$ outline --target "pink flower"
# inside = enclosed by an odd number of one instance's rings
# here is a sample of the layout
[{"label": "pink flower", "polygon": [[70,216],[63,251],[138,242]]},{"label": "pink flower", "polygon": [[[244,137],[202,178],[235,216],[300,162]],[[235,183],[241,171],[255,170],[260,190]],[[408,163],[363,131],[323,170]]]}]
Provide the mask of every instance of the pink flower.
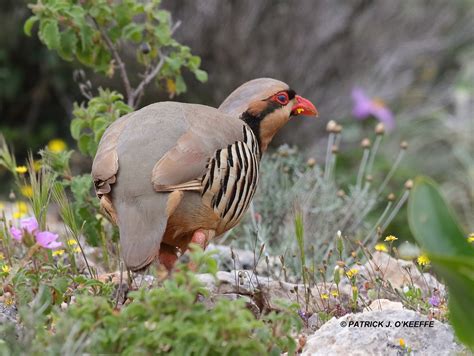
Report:
[{"label": "pink flower", "polygon": [[62,242],[57,241],[59,235],[48,231],[41,231],[43,232],[39,232],[35,235],[37,243],[44,248],[50,249],[54,249],[59,247],[62,246]]},{"label": "pink flower", "polygon": [[10,229],[10,233],[13,238],[18,241],[21,241],[23,237],[23,231],[15,227],[11,227]]},{"label": "pink flower", "polygon": [[25,218],[20,220],[20,224],[22,229],[26,230],[28,233],[33,234],[38,228],[38,223],[35,217],[28,217],[30,218]]},{"label": "pink flower", "polygon": [[361,120],[367,119],[368,117],[373,116],[379,121],[383,123],[388,131],[392,130],[395,126],[395,122],[393,114],[381,100],[367,96],[365,92],[360,88],[355,87],[352,91],[352,99],[354,104],[352,113],[355,118]]}]

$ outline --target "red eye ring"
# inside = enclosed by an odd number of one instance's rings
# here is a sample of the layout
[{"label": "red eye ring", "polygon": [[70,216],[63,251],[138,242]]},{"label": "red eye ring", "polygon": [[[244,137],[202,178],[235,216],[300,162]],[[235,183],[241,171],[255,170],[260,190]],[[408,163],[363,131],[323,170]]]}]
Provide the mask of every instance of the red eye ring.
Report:
[{"label": "red eye ring", "polygon": [[274,95],[274,101],[278,102],[279,104],[284,105],[288,104],[289,100],[288,95],[286,92],[281,92]]}]

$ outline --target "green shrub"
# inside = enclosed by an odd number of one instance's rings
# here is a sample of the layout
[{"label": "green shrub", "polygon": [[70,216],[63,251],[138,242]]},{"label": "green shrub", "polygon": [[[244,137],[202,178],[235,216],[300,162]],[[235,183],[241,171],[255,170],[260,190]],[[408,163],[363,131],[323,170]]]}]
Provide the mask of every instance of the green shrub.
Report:
[{"label": "green shrub", "polygon": [[[246,308],[243,300],[218,299],[210,309],[202,300],[210,294],[192,271],[182,264],[172,278],[165,281],[161,287],[150,289],[143,288],[129,294],[131,302],[120,310],[114,308],[112,299],[102,296],[80,296],[64,311],[56,307],[49,317],[50,323],[46,322],[51,299],[45,297],[28,307],[30,315],[40,311],[40,319],[48,328],[38,327],[38,321],[26,321],[24,333],[29,333],[30,339],[20,336],[24,342],[22,351],[31,354],[63,354],[68,355],[88,353],[93,354],[149,355],[154,354],[193,355],[237,355],[266,354],[279,355],[283,352],[295,353],[296,343],[293,337],[300,327],[301,323],[294,306],[289,306],[278,314],[273,312],[258,319]],[[205,271],[216,273],[216,263],[209,253],[195,251],[191,259]],[[12,337],[4,339],[3,347],[12,350],[18,350],[17,342]]]}]

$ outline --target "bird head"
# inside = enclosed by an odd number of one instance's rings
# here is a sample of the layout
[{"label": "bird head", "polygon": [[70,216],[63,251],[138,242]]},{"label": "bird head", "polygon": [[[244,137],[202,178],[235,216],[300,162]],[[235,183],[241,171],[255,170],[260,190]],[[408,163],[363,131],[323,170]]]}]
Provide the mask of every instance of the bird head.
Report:
[{"label": "bird head", "polygon": [[259,140],[260,148],[265,151],[275,134],[294,116],[317,116],[318,112],[314,105],[308,100],[300,96],[285,83],[274,79],[266,78],[260,78],[245,83],[232,92],[224,101],[219,108],[220,111],[242,119],[249,125]]}]

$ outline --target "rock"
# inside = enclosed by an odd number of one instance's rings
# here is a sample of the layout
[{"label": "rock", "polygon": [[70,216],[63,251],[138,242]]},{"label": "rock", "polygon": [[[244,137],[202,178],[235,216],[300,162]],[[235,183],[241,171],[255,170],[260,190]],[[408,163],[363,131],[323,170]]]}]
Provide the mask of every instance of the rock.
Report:
[{"label": "rock", "polygon": [[[445,286],[441,283],[431,274],[420,272],[417,266],[413,262],[392,258],[389,254],[377,251],[373,254],[373,258],[361,266],[356,265],[352,268],[358,270],[359,277],[357,278],[360,295],[368,301],[369,299],[367,295],[368,290],[366,285],[374,285],[374,281],[378,279],[384,282],[387,288],[378,288],[377,293],[377,297],[391,300],[394,298],[399,299],[396,294],[388,291],[390,289],[389,285],[396,289],[401,290],[406,286],[413,286],[420,289],[424,297],[430,297],[435,289],[439,291],[439,295],[443,297],[446,295],[446,291]],[[343,278],[340,287],[346,288],[350,283],[347,278]]]},{"label": "rock", "polygon": [[219,269],[225,271],[230,271],[235,269],[250,270],[254,269],[255,264],[255,260],[254,253],[250,251],[238,249],[233,249],[234,257],[232,259],[232,252],[230,246],[218,245],[210,244],[206,249],[206,251],[216,251],[214,256],[218,263]]},{"label": "rock", "polygon": [[385,310],[403,310],[404,308],[402,303],[398,302],[394,302],[387,299],[378,299],[373,301],[372,302],[368,307],[367,307],[363,310],[365,311],[380,310],[378,311]]},{"label": "rock", "polygon": [[0,302],[0,324],[3,324],[8,321],[16,324],[17,322],[17,316],[18,312],[15,306],[9,306],[5,304],[2,302]]},{"label": "rock", "polygon": [[[308,336],[306,344],[303,350],[303,355],[376,355],[404,355],[408,354],[423,355],[446,355],[455,354],[464,350],[462,346],[456,344],[451,327],[436,320],[431,320],[420,314],[410,310],[399,310],[390,309],[381,311],[376,310],[355,314],[348,314],[338,319],[333,318],[312,335]],[[361,322],[372,322],[376,325],[376,322],[382,322],[384,326],[359,326]],[[412,322],[412,325],[399,325],[400,322]],[[405,348],[401,346],[400,338],[404,340]],[[423,323],[422,326],[415,326],[414,322]],[[386,326],[390,321],[390,326]]]}]

